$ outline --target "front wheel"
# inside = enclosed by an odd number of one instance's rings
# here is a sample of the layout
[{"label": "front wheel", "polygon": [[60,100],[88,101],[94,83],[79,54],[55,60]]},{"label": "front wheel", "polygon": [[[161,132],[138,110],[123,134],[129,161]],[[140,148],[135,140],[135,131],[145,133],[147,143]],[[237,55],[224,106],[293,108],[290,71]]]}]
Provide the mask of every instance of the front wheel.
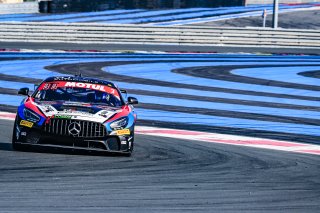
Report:
[{"label": "front wheel", "polygon": [[129,148],[127,153],[125,153],[125,156],[130,157],[131,157],[132,154],[134,149],[134,134],[132,137],[131,147]]},{"label": "front wheel", "polygon": [[17,116],[14,123],[12,138],[12,146],[13,150],[20,151],[24,150],[23,149],[21,145],[17,143]]}]

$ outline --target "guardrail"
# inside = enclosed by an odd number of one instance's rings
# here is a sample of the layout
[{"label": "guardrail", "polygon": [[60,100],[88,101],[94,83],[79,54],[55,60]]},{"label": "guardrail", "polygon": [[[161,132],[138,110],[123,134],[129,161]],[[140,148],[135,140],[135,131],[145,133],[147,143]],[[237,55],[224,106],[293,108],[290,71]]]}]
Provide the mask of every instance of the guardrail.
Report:
[{"label": "guardrail", "polygon": [[298,30],[255,28],[223,28],[195,26],[164,27],[160,27],[140,25],[110,25],[90,23],[75,23],[71,24],[42,22],[38,23],[30,22],[8,22],[4,23],[0,23],[0,42],[38,42],[61,43],[96,44],[126,44],[173,45],[196,46],[219,46],[250,47],[285,48],[302,48],[320,49],[320,32],[313,30]]},{"label": "guardrail", "polygon": [[39,8],[37,0],[36,2],[32,2],[16,3],[1,3],[0,6],[0,14],[9,14],[26,13],[37,13],[39,12]]}]

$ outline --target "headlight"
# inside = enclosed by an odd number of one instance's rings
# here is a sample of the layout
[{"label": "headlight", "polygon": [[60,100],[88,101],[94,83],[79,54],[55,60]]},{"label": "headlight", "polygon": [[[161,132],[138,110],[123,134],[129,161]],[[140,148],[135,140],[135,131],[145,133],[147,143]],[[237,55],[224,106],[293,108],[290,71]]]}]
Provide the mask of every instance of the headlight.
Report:
[{"label": "headlight", "polygon": [[26,108],[24,108],[23,113],[26,120],[36,123],[40,121],[40,117],[36,114],[30,110]]},{"label": "headlight", "polygon": [[110,126],[112,129],[120,129],[125,128],[128,122],[128,118],[126,117],[122,118],[121,118],[111,123]]}]

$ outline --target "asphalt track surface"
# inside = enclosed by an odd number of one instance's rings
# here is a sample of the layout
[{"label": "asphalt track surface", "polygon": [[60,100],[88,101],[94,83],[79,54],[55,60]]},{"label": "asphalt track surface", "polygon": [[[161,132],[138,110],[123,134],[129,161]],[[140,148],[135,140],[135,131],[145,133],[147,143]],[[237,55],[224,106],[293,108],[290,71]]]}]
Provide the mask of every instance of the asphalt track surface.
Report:
[{"label": "asphalt track surface", "polygon": [[291,153],[200,142],[137,135],[137,141],[134,155],[130,158],[118,156],[100,156],[93,153],[81,153],[40,150],[33,150],[29,152],[17,152],[12,150],[10,142],[13,122],[0,120],[1,129],[0,140],[0,202],[1,212],[131,212],[317,212],[319,208],[320,189],[319,184],[319,156]]},{"label": "asphalt track surface", "polygon": [[[279,14],[279,21],[278,25],[280,28],[297,29],[307,29],[320,30],[320,22],[319,18],[320,10],[315,10],[313,11],[296,11],[291,13],[287,13]],[[204,26],[220,27],[224,26],[225,27],[262,27],[262,16],[257,16],[255,17],[236,18],[232,19],[205,23],[200,24]],[[272,14],[269,13],[266,22],[266,27],[272,27]]]},{"label": "asphalt track surface", "polygon": [[162,45],[132,44],[89,44],[67,43],[59,43],[27,42],[0,42],[0,47],[4,49],[30,49],[39,50],[43,49],[66,50],[85,50],[92,51],[90,50],[107,51],[154,51],[177,52],[193,52],[222,53],[247,53],[286,54],[299,54],[320,55],[319,50],[314,48],[289,48],[281,47],[277,48],[269,47],[252,47],[218,46],[197,46],[175,45],[168,45],[160,44]]},{"label": "asphalt track surface", "polygon": [[[320,206],[319,155],[311,155],[185,140],[136,135],[136,146],[132,158],[111,155],[103,156],[93,153],[82,153],[63,150],[30,150],[30,152],[14,152],[10,145],[13,121],[0,120],[0,212],[7,212],[179,212],[317,212]],[[135,56],[100,56],[101,62],[89,62],[90,55],[74,55],[67,53],[59,55],[30,53],[24,54],[13,53],[3,55],[0,61],[2,66],[0,78],[2,82],[0,90],[1,99],[0,110],[15,111],[16,101],[11,102],[4,97],[15,96],[19,84],[31,84],[39,81],[41,75],[47,75],[44,69],[60,74],[72,74],[80,68],[84,75],[102,77],[121,82],[128,87],[129,92],[140,96],[142,104],[138,110],[155,110],[178,114],[182,112],[192,114],[189,118],[205,116],[222,116],[221,122],[233,118],[240,123],[245,118],[251,120],[247,128],[232,128],[225,126],[216,127],[192,124],[185,118],[186,123],[156,122],[165,116],[160,113],[150,120],[141,112],[139,124],[201,130],[216,132],[292,140],[319,144],[318,118],[319,102],[317,81],[319,58],[302,56],[239,56],[231,55],[203,56],[202,61],[193,55],[183,56],[178,60],[172,59],[178,55],[151,56],[147,62],[146,55],[134,59]],[[182,65],[161,76],[178,75],[180,78],[167,83],[164,79],[152,79],[151,75],[144,78],[137,76],[139,70],[150,69],[156,71],[157,67],[165,67],[166,63],[170,65]],[[287,71],[287,75],[299,78],[282,79],[270,72],[265,79],[260,73],[260,78],[255,77],[256,73],[248,71],[255,62],[255,71],[264,63],[264,69],[268,70],[267,62],[281,70]],[[203,101],[215,103],[215,108],[211,109],[204,105],[200,108],[189,102],[190,106],[177,106],[172,102],[168,105],[160,103],[161,98],[176,100]],[[216,92],[224,95],[218,97],[173,93],[183,89],[198,90],[204,93]],[[273,128],[280,128],[279,132],[250,129],[263,121],[277,124]],[[235,89],[239,81],[252,84],[251,88]],[[238,104],[234,108],[222,110],[216,108],[221,104]],[[267,108],[260,112],[236,112],[241,109],[255,110],[263,106]],[[204,63],[223,63],[224,66],[205,66]],[[182,77],[193,78],[191,85],[184,82]],[[192,62],[187,70],[183,66],[183,61]],[[152,96],[157,103],[150,104],[147,96]],[[204,75],[201,81],[201,86],[197,85],[197,77]],[[205,86],[206,82],[214,80],[217,84]],[[236,97],[250,97],[250,99],[237,101]],[[220,69],[221,75],[213,75],[215,69]],[[88,61],[75,65],[74,57],[79,61]],[[236,63],[237,67],[225,66],[229,63]],[[120,71],[126,68],[127,75],[123,76]],[[140,84],[145,84],[141,89],[133,87]],[[288,74],[290,69],[299,71]],[[219,83],[230,86],[219,87]],[[249,64],[245,66],[239,66],[244,62]],[[147,90],[153,87],[159,91]],[[295,125],[302,128],[291,129]],[[203,66],[196,66],[200,61]],[[293,109],[296,114],[289,114]],[[245,76],[240,74],[246,70]],[[292,64],[291,69],[286,63]],[[162,90],[168,87],[168,91]],[[107,72],[103,71],[106,66]]]}]

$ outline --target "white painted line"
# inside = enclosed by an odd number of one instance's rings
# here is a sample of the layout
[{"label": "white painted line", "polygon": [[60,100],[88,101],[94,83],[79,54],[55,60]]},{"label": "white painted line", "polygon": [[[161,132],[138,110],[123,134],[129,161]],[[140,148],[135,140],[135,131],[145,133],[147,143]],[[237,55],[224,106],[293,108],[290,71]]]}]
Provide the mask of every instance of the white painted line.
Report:
[{"label": "white painted line", "polygon": [[172,129],[152,127],[137,126],[135,130],[137,134],[147,135],[161,137],[166,137],[179,139],[200,141],[205,142],[225,144],[242,146],[258,148],[275,150],[291,152],[305,153],[309,154],[320,155],[320,145],[309,144],[278,140],[267,139],[232,135],[211,133],[195,131],[183,130]]},{"label": "white painted line", "polygon": [[0,119],[3,120],[15,120],[15,113],[0,112]]}]

